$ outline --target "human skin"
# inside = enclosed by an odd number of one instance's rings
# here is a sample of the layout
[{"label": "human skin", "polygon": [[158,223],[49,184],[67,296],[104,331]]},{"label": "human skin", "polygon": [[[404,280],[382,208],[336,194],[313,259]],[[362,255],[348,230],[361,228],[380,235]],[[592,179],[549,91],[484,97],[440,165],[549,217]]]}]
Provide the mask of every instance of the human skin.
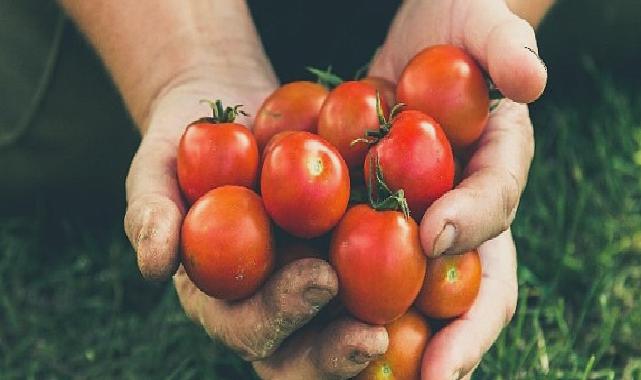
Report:
[{"label": "human skin", "polygon": [[[197,100],[219,98],[227,104],[242,104],[253,115],[264,98],[279,85],[258,38],[244,0],[219,2],[206,0],[168,1],[132,0],[100,1],[60,0],[64,7],[93,45],[110,72],[143,138],[130,169],[126,185],[128,205],[124,226],[135,250],[142,275],[149,280],[164,280],[172,275],[184,310],[214,338],[219,339],[250,361],[263,378],[350,378],[388,348],[386,330],[349,319],[334,320],[321,331],[310,327],[282,345],[283,340],[303,325],[337,293],[337,278],[330,266],[320,259],[307,259],[294,262],[277,272],[256,295],[246,301],[232,304],[211,298],[198,291],[178,265],[178,239],[185,208],[176,182],[175,161],[177,143],[186,125],[210,112]],[[477,9],[472,0],[405,2],[389,32],[388,42],[406,32],[415,30],[416,40],[385,44],[373,65],[371,73],[395,81],[402,65],[421,48],[437,42],[461,42],[489,71],[502,92],[518,101],[533,101],[543,89],[545,76],[537,58],[520,53],[511,56],[515,61],[492,59],[487,48],[497,52],[528,46],[535,50],[534,34],[508,12],[503,1],[493,0],[483,9]],[[438,231],[423,227],[423,247],[431,254],[461,250],[495,236],[510,225],[525,181],[533,145],[526,107],[506,100],[490,121],[479,148],[466,168],[466,180],[441,203],[450,205],[454,196],[463,203],[450,214],[436,203],[428,213],[441,229],[447,217],[456,221],[456,232],[443,243],[435,244]],[[482,255],[485,276],[477,303],[463,318],[437,334],[426,350],[423,378],[443,378],[442,374],[461,376],[476,365],[513,311],[516,279],[512,278],[515,260],[489,258],[515,256],[508,233],[479,248],[494,254]],[[436,14],[452,21],[446,26],[420,27],[421,19],[428,19]],[[482,337],[469,346],[465,338],[477,334]],[[523,64],[516,72],[518,82],[508,74],[518,64]],[[464,212],[472,212],[470,220],[455,219]],[[451,41],[455,29],[464,40]],[[486,186],[498,192],[498,196],[482,189]],[[242,118],[238,120],[251,126],[251,118]],[[485,44],[491,36],[498,37],[492,44]]]},{"label": "human skin", "polygon": [[[369,73],[396,82],[408,61],[425,47],[446,43],[460,46],[472,55],[506,97],[491,114],[486,127],[474,149],[470,152],[461,183],[436,201],[428,208],[421,222],[421,239],[424,251],[431,256],[460,253],[479,247],[483,271],[480,293],[472,309],[435,335],[426,348],[422,370],[422,379],[450,379],[469,378],[473,370],[512,316],[516,307],[517,290],[515,250],[509,233],[527,177],[534,150],[533,130],[526,103],[536,100],[544,90],[548,71],[539,56],[533,25],[537,25],[552,1],[535,2],[494,0],[481,1],[469,0],[408,0],[403,3],[391,26],[385,42],[373,60]],[[520,12],[525,19],[518,17],[512,10]]]}]

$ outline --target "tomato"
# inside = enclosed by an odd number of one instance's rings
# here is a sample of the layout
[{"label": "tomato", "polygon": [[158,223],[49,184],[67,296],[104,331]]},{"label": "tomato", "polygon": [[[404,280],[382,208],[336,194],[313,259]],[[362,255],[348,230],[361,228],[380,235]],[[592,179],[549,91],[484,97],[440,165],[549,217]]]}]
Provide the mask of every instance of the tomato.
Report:
[{"label": "tomato", "polygon": [[414,310],[410,309],[407,313],[387,326],[386,327],[389,339],[388,349],[384,355],[371,362],[365,370],[355,377],[355,380],[420,380],[422,359],[425,347],[431,335],[431,331],[430,327],[424,318]]},{"label": "tomato", "polygon": [[[319,117],[318,134],[335,146],[345,160],[350,169],[361,169],[368,148],[367,144],[358,143],[352,144],[355,139],[363,138],[368,130],[379,130],[379,124],[376,106],[376,97],[377,89],[371,84],[361,81],[348,81],[341,84],[330,92],[321,109]],[[387,104],[382,100],[383,109],[387,111]]]},{"label": "tomato", "polygon": [[277,89],[266,99],[257,113],[254,123],[253,131],[259,147],[262,150],[271,138],[279,132],[287,130],[298,130],[316,132],[319,112],[328,93],[325,87],[316,83],[305,81],[299,81],[286,84]]},{"label": "tomato", "polygon": [[368,83],[374,86],[379,92],[381,97],[387,105],[392,105],[396,104],[395,96],[396,98],[395,89],[395,85],[390,81],[384,78],[380,77],[372,76],[374,77],[367,77],[359,81],[363,82]]},{"label": "tomato", "polygon": [[258,149],[257,144],[250,130],[243,125],[233,122],[236,112],[235,108],[228,108],[222,111],[222,105],[218,102],[221,111],[214,111],[214,117],[202,118],[189,125],[183,134],[179,143],[177,155],[177,174],[180,187],[190,205],[210,190],[223,185],[236,185],[248,187],[253,187],[255,182],[258,169]]},{"label": "tomato", "polygon": [[403,189],[414,220],[420,221],[427,208],[437,199],[453,187],[454,175],[454,159],[451,147],[444,133],[438,124],[433,119],[419,111],[404,111],[393,118],[390,131],[370,149],[364,163],[364,171],[367,184],[370,180],[371,172],[370,165],[378,159],[387,185],[394,191]]},{"label": "tomato", "polygon": [[482,273],[480,259],[477,251],[473,250],[460,255],[444,255],[428,260],[427,269],[422,290],[416,301],[416,307],[426,315],[433,318],[453,318],[461,315],[469,309],[475,300],[479,291]]},{"label": "tomato", "polygon": [[339,294],[348,311],[357,318],[368,323],[380,325],[386,324],[403,315],[414,301],[422,285],[426,266],[426,258],[421,249],[416,222],[399,211],[377,211],[367,205],[360,204],[349,209],[333,233],[330,249],[330,261],[337,273],[339,281]]},{"label": "tomato", "polygon": [[285,136],[273,146],[265,157],[261,174],[261,191],[267,212],[279,226],[294,236],[305,238],[317,237],[331,230],[338,222],[345,212],[349,198],[350,188],[350,181],[347,166],[335,148],[319,136],[306,132],[294,132]]},{"label": "tomato", "polygon": [[181,256],[184,267],[189,277],[200,290],[213,297],[228,300],[237,300],[250,296],[260,287],[270,273],[274,264],[273,242],[270,221],[259,196],[247,188],[238,186],[223,186],[212,190],[202,197],[191,207],[184,220],[181,233]]},{"label": "tomato", "polygon": [[464,148],[472,144],[479,138],[487,123],[489,112],[489,91],[482,72],[478,65],[463,49],[450,45],[438,45],[425,49],[417,54],[407,65],[401,75],[397,87],[397,98],[399,102],[406,104],[409,109],[419,110],[433,117],[440,123],[452,145],[456,148]]},{"label": "tomato", "polygon": [[262,157],[261,162],[264,162],[264,159],[271,150],[273,150],[273,147],[277,145],[282,138],[295,132],[296,131],[282,131],[273,136],[264,147],[263,151],[262,152]]}]

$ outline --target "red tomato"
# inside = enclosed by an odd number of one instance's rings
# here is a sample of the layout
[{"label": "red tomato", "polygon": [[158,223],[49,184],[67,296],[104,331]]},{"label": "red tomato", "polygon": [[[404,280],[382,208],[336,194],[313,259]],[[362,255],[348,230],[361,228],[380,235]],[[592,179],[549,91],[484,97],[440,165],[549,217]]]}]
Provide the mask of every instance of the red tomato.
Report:
[{"label": "red tomato", "polygon": [[213,297],[228,300],[237,300],[250,296],[259,288],[272,270],[274,260],[273,245],[270,222],[260,197],[247,188],[238,186],[223,186],[212,190],[202,197],[191,207],[184,220],[181,233],[181,248],[182,262],[189,277],[200,290]]},{"label": "red tomato", "polygon": [[435,118],[443,128],[449,140],[455,148],[464,148],[472,144],[479,138],[487,123],[489,112],[489,95],[488,88],[481,70],[476,63],[463,49],[450,45],[438,45],[427,48],[420,52],[408,63],[400,77],[397,88],[397,99],[409,108],[419,110]]},{"label": "red tomato", "polygon": [[480,259],[477,251],[473,250],[460,255],[444,255],[428,260],[427,269],[422,290],[416,301],[416,307],[426,315],[433,318],[452,318],[464,314],[471,306],[475,300],[479,291],[482,273]]},{"label": "red tomato", "polygon": [[389,339],[388,349],[384,355],[371,362],[365,370],[355,377],[355,380],[420,380],[422,359],[425,348],[428,341],[431,336],[431,331],[430,327],[423,317],[411,308],[407,313],[387,326],[386,327]]},{"label": "red tomato", "polygon": [[[341,84],[331,91],[321,109],[319,117],[318,134],[335,146],[345,160],[350,169],[361,169],[368,148],[367,144],[360,143],[352,144],[355,139],[363,138],[368,130],[379,130],[379,122],[376,109],[376,88],[371,84],[360,81],[348,81]],[[387,113],[387,104],[382,100],[383,111]]]},{"label": "red tomato", "polygon": [[203,118],[194,122],[187,127],[180,141],[177,154],[177,172],[179,184],[186,199],[191,204],[210,190],[223,185],[238,185],[252,188],[255,182],[258,169],[258,148],[252,132],[241,124],[233,123],[235,114],[232,108],[227,108],[223,116],[217,115],[210,118]]},{"label": "red tomato", "polygon": [[366,183],[369,183],[371,173],[370,164],[378,158],[387,185],[394,191],[403,189],[414,220],[420,221],[427,208],[437,199],[453,187],[454,173],[454,160],[451,148],[444,133],[438,124],[433,119],[419,111],[403,111],[392,120],[392,126],[388,134],[371,148],[365,161],[364,168]]},{"label": "red tomato", "polygon": [[421,287],[426,267],[426,258],[421,249],[417,226],[414,220],[406,217],[400,211],[377,211],[366,205],[360,204],[349,209],[334,232],[330,246],[330,261],[337,273],[339,280],[339,293],[344,304],[350,313],[364,322],[381,325],[391,322],[405,313],[414,301]]},{"label": "red tomato", "polygon": [[320,84],[306,81],[299,81],[286,84],[274,91],[265,101],[257,113],[254,123],[253,131],[261,151],[272,137],[281,131],[292,130],[298,130],[316,133],[319,111],[329,91]]},{"label": "red tomato", "polygon": [[273,136],[264,147],[263,151],[262,152],[262,156],[261,161],[264,162],[264,159],[271,150],[273,150],[273,147],[277,145],[282,138],[295,132],[296,131],[282,131]]},{"label": "red tomato", "polygon": [[392,105],[396,104],[395,96],[396,98],[395,89],[395,85],[390,81],[384,78],[375,76],[373,77],[367,77],[359,81],[363,82],[368,83],[374,86],[379,92],[381,97],[387,105]]},{"label": "red tomato", "polygon": [[347,166],[334,147],[319,136],[306,132],[294,132],[285,136],[274,145],[265,157],[261,174],[261,191],[268,213],[279,226],[294,236],[308,238],[320,236],[333,228],[345,212],[349,198],[350,182]]}]

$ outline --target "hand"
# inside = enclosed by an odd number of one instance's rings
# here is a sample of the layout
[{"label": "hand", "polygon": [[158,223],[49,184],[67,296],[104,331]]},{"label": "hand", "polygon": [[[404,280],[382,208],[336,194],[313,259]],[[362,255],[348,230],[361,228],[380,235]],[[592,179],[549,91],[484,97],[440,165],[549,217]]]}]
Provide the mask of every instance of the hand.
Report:
[{"label": "hand", "polygon": [[354,376],[366,367],[369,361],[384,353],[387,349],[388,337],[384,327],[373,327],[351,319],[341,319],[330,322],[326,327],[313,323],[304,327],[286,340],[288,336],[305,324],[337,293],[338,281],[335,273],[327,262],[319,259],[302,259],[294,262],[275,274],[259,292],[249,299],[238,303],[230,303],[209,297],[197,289],[181,267],[174,279],[179,298],[188,315],[203,326],[211,337],[221,340],[247,360],[252,361],[257,374],[264,379],[347,379]]},{"label": "hand", "polygon": [[[439,0],[423,1],[409,0],[404,3],[391,26],[387,39],[371,64],[370,75],[383,77],[396,82],[408,60],[425,47],[446,42],[461,46],[472,55],[489,74],[496,85],[506,97],[491,115],[487,126],[465,168],[463,182],[435,202],[427,211],[421,223],[421,242],[426,253],[431,256],[458,253],[474,248],[506,231],[514,219],[521,194],[525,186],[534,150],[533,132],[527,107],[517,102],[532,102],[542,94],[547,78],[545,66],[538,56],[534,31],[528,23],[511,13],[503,0],[474,1],[470,0]],[[511,317],[516,300],[515,251],[508,232],[481,247],[484,275],[480,295],[474,307],[460,319],[437,334],[426,350],[423,371],[423,379],[457,378],[469,372],[477,365],[504,325]]]},{"label": "hand", "polygon": [[[174,281],[181,303],[187,314],[204,328],[211,337],[221,341],[247,360],[254,361],[257,372],[264,378],[348,378],[362,370],[370,359],[383,353],[387,346],[387,335],[384,329],[371,327],[354,321],[346,320],[330,324],[321,336],[310,339],[320,331],[311,327],[277,351],[279,346],[287,337],[306,323],[337,293],[338,281],[330,265],[324,261],[311,259],[295,262],[273,275],[259,292],[248,300],[232,303],[214,299],[199,291],[189,279],[181,267],[175,275]],[[139,267],[144,277],[153,280],[163,280],[175,272],[179,262],[178,248],[180,229],[185,210],[176,178],[175,165],[177,147],[181,134],[188,123],[210,113],[208,106],[199,103],[200,99],[221,99],[228,105],[242,104],[247,112],[254,115],[262,100],[278,85],[267,62],[252,59],[234,64],[234,69],[211,67],[191,71],[172,81],[154,102],[144,127],[146,133],[131,166],[127,182],[128,209],[125,218],[125,230],[137,253]],[[251,118],[238,120],[251,126]],[[287,357],[285,365],[277,363]]]}]

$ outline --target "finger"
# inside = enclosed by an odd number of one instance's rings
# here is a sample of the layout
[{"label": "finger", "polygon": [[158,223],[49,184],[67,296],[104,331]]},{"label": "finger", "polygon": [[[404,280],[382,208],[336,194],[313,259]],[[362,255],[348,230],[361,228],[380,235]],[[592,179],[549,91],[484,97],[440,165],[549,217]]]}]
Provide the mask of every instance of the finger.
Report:
[{"label": "finger", "polygon": [[508,228],[513,220],[517,209],[519,199],[527,180],[527,176],[534,151],[533,131],[526,106],[505,99],[490,119],[488,125],[479,142],[479,147],[466,167],[463,181],[454,189],[447,193],[432,204],[423,217],[420,228],[421,240],[424,250],[430,257],[445,253],[460,253],[477,247],[483,242],[489,240]]},{"label": "finger", "polygon": [[152,280],[163,280],[169,278],[176,270],[178,263],[178,248],[180,227],[184,211],[175,175],[175,166],[176,144],[172,139],[163,139],[150,133],[144,139],[132,162],[126,182],[127,198],[127,209],[124,221],[125,231],[137,255],[138,266],[144,278]]},{"label": "finger", "polygon": [[[457,3],[452,11],[454,17],[461,17],[463,20],[454,20],[454,24],[463,25],[460,38],[464,46],[488,71],[493,81],[505,96],[517,102],[525,103],[534,101],[541,95],[545,87],[547,79],[547,69],[538,54],[538,48],[534,31],[530,24],[510,11],[504,0],[493,0],[489,1],[462,1]],[[462,6],[466,9],[456,9]]]},{"label": "finger", "polygon": [[479,293],[471,309],[465,314],[442,329],[429,341],[423,358],[422,375],[423,380],[442,379],[460,379],[474,369],[485,353],[496,339],[500,332],[511,319],[515,311],[517,299],[516,250],[510,232],[506,231],[498,237],[482,245],[478,250],[481,256],[483,275]]},{"label": "finger", "polygon": [[231,303],[209,297],[195,287],[183,270],[178,271],[174,279],[181,303],[188,314],[202,325],[210,336],[221,340],[247,360],[258,360],[269,356],[277,349],[284,339],[307,322],[328,302],[337,294],[338,280],[334,271],[326,261],[318,259],[300,259],[286,266],[274,275],[256,295],[244,301]]},{"label": "finger", "polygon": [[332,322],[328,327],[320,331],[315,331],[313,327],[307,329],[286,342],[285,346],[267,360],[255,362],[254,367],[261,378],[268,379],[348,379],[358,374],[373,360],[386,352],[388,344],[388,337],[385,328],[370,326],[352,319],[343,319]]},{"label": "finger", "polygon": [[365,324],[352,319],[343,319],[334,323],[324,330],[315,352],[315,363],[320,373],[327,377],[345,379],[353,377],[360,372],[372,361],[385,353],[389,343],[386,329],[381,326],[377,327]]}]

